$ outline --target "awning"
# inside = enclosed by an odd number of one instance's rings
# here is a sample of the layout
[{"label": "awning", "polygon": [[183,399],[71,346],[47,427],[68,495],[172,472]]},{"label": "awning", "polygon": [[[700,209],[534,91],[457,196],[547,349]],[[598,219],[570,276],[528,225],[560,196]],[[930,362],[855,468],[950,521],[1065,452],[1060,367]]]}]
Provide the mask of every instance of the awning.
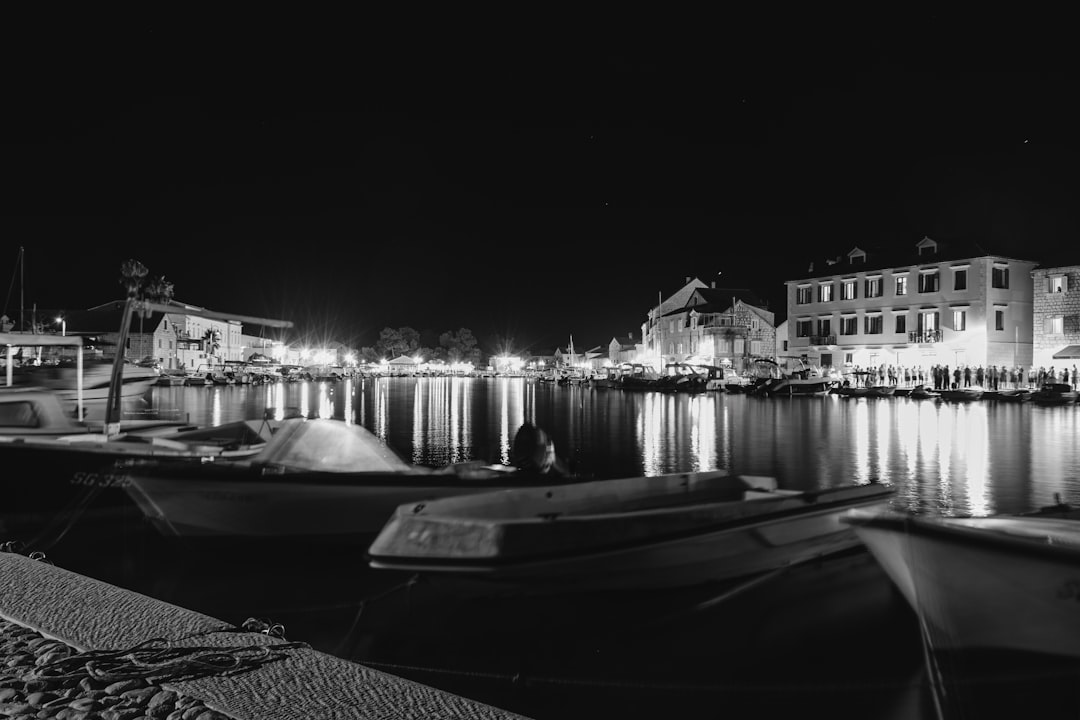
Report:
[{"label": "awning", "polygon": [[1080,359],[1080,345],[1069,345],[1052,356],[1053,359]]}]

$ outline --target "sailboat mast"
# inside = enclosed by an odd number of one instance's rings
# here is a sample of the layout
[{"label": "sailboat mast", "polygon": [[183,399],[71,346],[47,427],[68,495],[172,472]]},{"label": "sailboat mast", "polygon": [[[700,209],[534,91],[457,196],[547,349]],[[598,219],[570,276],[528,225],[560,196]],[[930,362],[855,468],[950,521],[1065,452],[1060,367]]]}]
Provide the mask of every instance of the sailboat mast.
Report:
[{"label": "sailboat mast", "polygon": [[20,273],[20,317],[19,330],[21,331],[25,329],[24,318],[24,247],[20,245],[19,252],[19,256],[18,261]]}]

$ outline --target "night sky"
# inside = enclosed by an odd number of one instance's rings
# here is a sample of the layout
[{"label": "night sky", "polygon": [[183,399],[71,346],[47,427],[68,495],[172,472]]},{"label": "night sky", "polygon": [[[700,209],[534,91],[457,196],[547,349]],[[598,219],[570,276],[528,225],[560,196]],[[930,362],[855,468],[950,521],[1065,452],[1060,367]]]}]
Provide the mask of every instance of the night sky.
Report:
[{"label": "night sky", "polygon": [[19,246],[26,247],[25,300],[51,310],[84,308],[121,297],[119,264],[132,257],[175,284],[176,299],[221,311],[293,320],[304,335],[372,346],[382,328],[405,326],[436,333],[470,327],[488,352],[507,339],[519,350],[548,351],[573,337],[578,348],[638,330],[658,294],[676,291],[687,276],[757,291],[784,316],[784,281],[803,274],[811,261],[862,246],[915,243],[924,236],[973,238],[992,251],[1053,263],[1080,261],[1077,241],[1076,75],[1047,51],[994,36],[962,47],[930,18],[908,24],[905,42],[841,46],[816,33],[801,41],[751,42],[729,27],[708,43],[636,43],[633,49],[572,51],[558,45],[392,45],[371,46],[345,33],[299,40],[186,36],[149,24],[116,41],[41,46],[14,65],[0,126],[4,184],[0,202],[0,262],[8,315],[18,315],[19,291],[11,283]]}]

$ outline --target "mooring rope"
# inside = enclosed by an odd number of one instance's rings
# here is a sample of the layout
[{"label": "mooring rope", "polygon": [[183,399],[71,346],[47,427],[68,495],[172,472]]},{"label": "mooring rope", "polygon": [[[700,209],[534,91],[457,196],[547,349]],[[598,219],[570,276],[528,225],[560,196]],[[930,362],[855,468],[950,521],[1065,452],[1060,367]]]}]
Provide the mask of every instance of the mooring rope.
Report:
[{"label": "mooring rope", "polygon": [[126,649],[75,651],[67,646],[60,646],[54,651],[57,657],[36,667],[30,674],[30,678],[50,682],[89,678],[104,683],[142,678],[152,684],[211,676],[227,676],[250,670],[286,657],[286,650],[311,647],[305,642],[283,642],[270,645],[240,644],[227,646],[179,645],[182,641],[221,632],[260,632],[276,638],[284,638],[284,626],[253,618],[249,618],[241,628],[225,627],[190,634],[174,640],[159,637],[146,640]]}]

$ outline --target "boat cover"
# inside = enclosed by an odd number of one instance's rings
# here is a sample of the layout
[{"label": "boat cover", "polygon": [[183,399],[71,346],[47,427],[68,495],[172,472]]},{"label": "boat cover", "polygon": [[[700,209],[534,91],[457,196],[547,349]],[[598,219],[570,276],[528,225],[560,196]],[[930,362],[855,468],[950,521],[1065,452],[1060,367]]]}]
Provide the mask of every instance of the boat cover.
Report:
[{"label": "boat cover", "polygon": [[331,419],[313,419],[296,418],[283,421],[266,446],[252,461],[258,463],[290,469],[329,472],[363,472],[410,471],[415,467],[401,458],[388,446],[364,427]]}]

